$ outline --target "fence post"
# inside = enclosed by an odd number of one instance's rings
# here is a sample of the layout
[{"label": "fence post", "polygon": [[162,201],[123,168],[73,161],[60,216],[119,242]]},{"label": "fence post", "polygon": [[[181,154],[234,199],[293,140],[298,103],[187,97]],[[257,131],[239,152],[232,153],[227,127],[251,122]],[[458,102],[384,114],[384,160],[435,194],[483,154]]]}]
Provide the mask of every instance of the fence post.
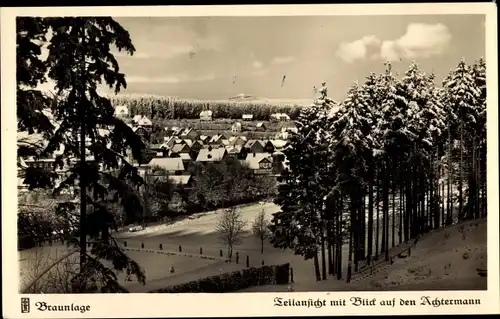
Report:
[{"label": "fence post", "polygon": [[240,263],[239,262],[239,252],[236,252],[236,264]]},{"label": "fence post", "polygon": [[293,267],[290,267],[290,277],[291,283],[295,283],[294,282]]},{"label": "fence post", "polygon": [[162,250],[163,250],[162,243],[159,244],[159,249]]},{"label": "fence post", "polygon": [[201,246],[200,248],[200,255],[204,254],[203,253],[203,250]]},{"label": "fence post", "polygon": [[247,254],[246,259],[246,267],[249,267],[249,257]]},{"label": "fence post", "polygon": [[127,241],[124,241],[124,247],[127,247]]},{"label": "fence post", "polygon": [[411,256],[411,245],[408,250],[408,256]]},{"label": "fence post", "polygon": [[220,257],[223,257],[223,252],[221,248],[220,251]]},{"label": "fence post", "polygon": [[179,245],[179,252],[182,252],[182,247],[183,246]]},{"label": "fence post", "polygon": [[144,247],[144,242],[141,242],[141,249],[145,248]]}]

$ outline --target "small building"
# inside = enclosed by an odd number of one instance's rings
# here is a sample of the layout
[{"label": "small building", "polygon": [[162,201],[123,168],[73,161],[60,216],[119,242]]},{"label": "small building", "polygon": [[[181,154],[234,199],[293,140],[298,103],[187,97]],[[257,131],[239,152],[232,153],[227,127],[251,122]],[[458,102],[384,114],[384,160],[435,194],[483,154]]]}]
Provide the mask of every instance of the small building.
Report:
[{"label": "small building", "polygon": [[188,188],[192,186],[192,176],[190,175],[172,175],[174,176],[169,176],[168,178],[171,183],[177,186]]},{"label": "small building", "polygon": [[208,142],[208,144],[213,145],[224,145],[223,140],[225,140],[225,138],[224,136],[220,134],[215,134],[217,135],[213,135]]},{"label": "small building", "polygon": [[203,143],[200,141],[199,140],[195,140],[195,142],[194,140],[191,146],[191,151],[194,152],[199,152],[199,150],[203,147]]},{"label": "small building", "polygon": [[119,105],[115,107],[115,113],[114,113],[116,117],[121,118],[128,118],[130,114],[130,112],[128,106],[124,105]]},{"label": "small building", "polygon": [[244,136],[233,136],[229,138],[230,145],[235,146],[239,145],[240,146],[244,146],[247,142],[247,138]]},{"label": "small building", "polygon": [[210,141],[210,136],[204,135],[200,135],[198,139],[200,141],[203,143],[208,143],[206,142]]},{"label": "small building", "polygon": [[200,120],[203,121],[212,121],[212,116],[213,112],[210,110],[207,110],[200,112]]},{"label": "small building", "polygon": [[256,130],[263,131],[266,129],[265,123],[263,122],[258,122],[256,125]]},{"label": "small building", "polygon": [[255,140],[248,140],[244,147],[247,149],[248,153],[264,153],[264,146],[261,141]]},{"label": "small building", "polygon": [[188,139],[195,140],[199,137],[200,134],[198,132],[191,128],[186,128],[181,132],[179,136],[184,139]]},{"label": "small building", "polygon": [[237,122],[232,125],[231,130],[233,133],[237,133],[242,131],[242,128],[241,123]]},{"label": "small building", "polygon": [[280,150],[284,148],[287,144],[288,142],[286,140],[278,139],[272,139],[274,140],[269,140],[274,146],[275,150]]},{"label": "small building", "polygon": [[134,123],[138,123],[142,118],[142,115],[138,114],[133,117],[133,121]]},{"label": "small building", "polygon": [[210,148],[205,148],[201,149],[197,156],[196,161],[202,163],[213,163],[220,162],[226,158],[227,154],[227,150],[224,148],[214,148],[208,147]]},{"label": "small building", "polygon": [[155,167],[155,166],[161,168],[165,170],[170,174],[179,175],[186,170],[183,162],[181,158],[179,157],[172,158],[170,157],[166,157],[164,158],[154,158],[149,162],[147,166],[150,168]]},{"label": "small building", "polygon": [[290,117],[287,114],[283,113],[273,113],[272,115],[271,113],[270,119],[273,121],[290,121]]},{"label": "small building", "polygon": [[148,118],[144,116],[145,117],[143,117],[136,122],[137,125],[143,127],[150,127],[152,126],[152,122]]},{"label": "small building", "polygon": [[261,141],[264,147],[264,152],[271,153],[273,153],[275,150],[275,148],[273,144],[270,140],[265,140],[267,141]]},{"label": "small building", "polygon": [[253,119],[253,114],[243,114],[242,116],[242,120],[245,121],[252,121]]},{"label": "small building", "polygon": [[174,144],[172,148],[171,149],[171,154],[173,153],[177,154],[184,153],[188,153],[190,152],[190,148],[187,144],[183,143],[179,143],[181,144]]},{"label": "small building", "polygon": [[267,153],[248,153],[247,157],[246,157],[245,161],[249,168],[252,169],[255,174],[271,174],[272,172],[273,164],[273,160],[271,155]]}]

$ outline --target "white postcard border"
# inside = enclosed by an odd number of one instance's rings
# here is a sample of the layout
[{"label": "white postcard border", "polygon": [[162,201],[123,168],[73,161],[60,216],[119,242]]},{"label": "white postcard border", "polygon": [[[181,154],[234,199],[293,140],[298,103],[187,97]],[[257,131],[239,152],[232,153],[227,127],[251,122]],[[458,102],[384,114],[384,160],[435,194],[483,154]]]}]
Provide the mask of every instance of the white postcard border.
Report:
[{"label": "white postcard border", "polygon": [[[1,8],[1,89],[2,107],[1,111],[2,131],[2,260],[3,315],[8,318],[65,318],[69,316],[86,318],[107,317],[203,317],[324,315],[339,315],[444,314],[483,314],[500,312],[499,276],[498,181],[498,85],[497,20],[495,3],[478,3],[474,4],[412,4],[360,5],[307,5],[261,6],[111,7],[77,7]],[[488,151],[487,155],[488,183],[488,257],[488,291],[447,291],[335,292],[281,293],[190,294],[117,294],[111,295],[93,294],[71,295],[18,295],[19,274],[17,266],[12,265],[18,261],[16,245],[16,187],[16,165],[15,64],[15,16],[99,16],[103,15],[120,17],[127,16],[142,17],[166,16],[250,16],[326,15],[413,15],[448,14],[485,14],[488,104]],[[34,309],[28,314],[20,314],[20,297],[30,297],[33,303],[37,301],[62,305],[88,305],[91,309],[85,313],[75,312],[41,312]],[[335,300],[345,298],[349,301],[345,307],[274,307],[275,297],[299,300]],[[348,304],[351,297],[384,300],[401,299],[416,300],[417,306],[399,306],[392,307],[374,306],[357,307]],[[437,298],[481,299],[481,304],[476,306],[419,306],[422,296]]]}]

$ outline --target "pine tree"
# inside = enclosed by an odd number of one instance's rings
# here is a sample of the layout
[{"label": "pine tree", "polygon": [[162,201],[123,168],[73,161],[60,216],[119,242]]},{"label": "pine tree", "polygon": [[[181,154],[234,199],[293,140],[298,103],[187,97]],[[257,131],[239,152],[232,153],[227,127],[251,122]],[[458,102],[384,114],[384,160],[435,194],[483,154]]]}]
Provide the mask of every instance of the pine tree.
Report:
[{"label": "pine tree", "polygon": [[302,255],[306,259],[314,259],[316,279],[321,281],[322,275],[320,270],[318,253],[322,250],[323,264],[323,279],[326,275],[325,254],[324,252],[326,224],[324,201],[329,189],[322,184],[326,179],[323,173],[326,169],[326,152],[324,140],[326,136],[325,122],[334,102],[327,97],[326,86],[323,85],[322,95],[313,105],[302,109],[296,122],[298,133],[292,135],[289,145],[284,152],[290,163],[289,169],[283,172],[280,178],[281,184],[278,188],[278,195],[274,202],[281,207],[281,211],[275,214],[270,226],[272,233],[270,240],[275,247],[293,249],[296,254]]},{"label": "pine tree", "polygon": [[373,122],[373,116],[371,108],[367,103],[359,86],[356,84],[350,88],[346,99],[341,106],[341,111],[337,117],[332,121],[330,146],[333,156],[333,163],[337,168],[336,184],[347,197],[349,201],[350,211],[350,233],[351,239],[349,243],[349,260],[347,278],[348,283],[351,279],[352,273],[352,257],[354,257],[355,268],[357,268],[357,263],[361,259],[360,254],[364,229],[361,228],[364,212],[361,211],[362,201],[366,192],[366,183],[368,172],[367,159],[371,157],[375,143],[371,135],[371,130]]},{"label": "pine tree", "polygon": [[458,187],[459,195],[458,194],[459,207],[458,215],[460,220],[465,217],[465,213],[463,199],[463,193],[464,189],[463,185],[464,179],[463,175],[464,167],[464,148],[469,147],[468,142],[470,143],[475,134],[472,133],[480,120],[481,108],[476,107],[482,104],[480,100],[481,96],[481,91],[477,85],[470,66],[466,64],[463,58],[458,64],[456,68],[450,72],[443,82],[444,96],[444,103],[448,105],[450,109],[449,111],[454,113],[453,117],[457,119],[452,124],[451,131],[452,137],[458,137],[459,141],[459,183]]},{"label": "pine tree", "polygon": [[[54,190],[55,196],[66,188],[78,188],[80,195],[79,213],[75,213],[76,208],[73,202],[63,202],[57,208],[57,213],[68,218],[77,214],[79,221],[74,242],[80,248],[80,272],[73,280],[74,292],[88,292],[97,290],[101,292],[122,292],[127,291],[118,284],[116,274],[101,263],[102,258],[111,260],[116,271],[125,271],[129,274],[135,274],[140,282],[145,283],[144,271],[122,251],[110,233],[110,229],[117,227],[114,217],[108,208],[110,203],[121,201],[125,209],[137,211],[141,209],[137,195],[127,182],[140,183],[141,179],[134,168],[126,160],[126,149],[131,148],[135,158],[139,160],[144,152],[144,145],[139,138],[125,123],[114,117],[114,109],[108,98],[100,96],[97,90],[101,82],[118,92],[126,87],[125,76],[119,72],[119,65],[109,49],[114,46],[131,54],[135,51],[127,31],[111,18],[106,17],[92,18],[39,18],[21,17],[17,19],[18,69],[22,76],[18,78],[18,128],[29,133],[41,132],[47,143],[35,157],[49,157],[63,146],[63,154],[56,157],[56,166],[68,165],[69,169],[66,176],[56,176],[44,185],[36,184],[31,187],[53,187],[55,178],[63,180]],[[55,97],[45,95],[35,87],[48,77],[54,82]],[[25,182],[40,180],[35,176],[42,172],[27,172]],[[42,44],[47,44],[48,56],[45,61],[40,58]],[[87,252],[87,237],[93,238],[92,248]],[[42,111],[51,115],[53,122],[49,124],[50,120]],[[47,38],[50,29],[52,36]],[[77,159],[76,165],[71,165]]]}]

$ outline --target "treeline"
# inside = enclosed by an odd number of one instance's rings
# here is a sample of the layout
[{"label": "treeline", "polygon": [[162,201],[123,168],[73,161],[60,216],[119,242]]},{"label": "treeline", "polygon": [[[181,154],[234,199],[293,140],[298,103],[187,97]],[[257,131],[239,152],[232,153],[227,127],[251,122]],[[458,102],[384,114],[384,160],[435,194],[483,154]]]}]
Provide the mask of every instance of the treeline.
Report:
[{"label": "treeline", "polygon": [[301,106],[295,105],[276,105],[264,103],[240,102],[206,101],[173,99],[169,98],[146,97],[142,98],[136,97],[117,97],[115,96],[110,98],[113,105],[125,105],[129,107],[130,116],[143,115],[151,119],[199,119],[202,111],[211,109],[213,118],[241,119],[243,114],[253,114],[255,120],[268,121],[273,113],[284,113],[290,116],[291,120],[296,119],[300,111]]},{"label": "treeline", "polygon": [[[327,96],[325,86],[321,92],[322,96],[313,106],[303,109],[297,121],[298,133],[292,137],[291,146],[285,153],[290,162],[290,170],[282,175],[276,202],[283,210],[275,215],[271,227],[273,234],[271,241],[277,247],[292,249],[306,258],[314,260],[316,280],[326,279],[328,274],[342,278],[343,260],[348,259],[347,281],[350,281],[353,272],[381,257],[388,261],[390,248],[413,239],[429,230],[445,226],[461,220],[485,217],[487,212],[486,205],[486,67],[484,59],[480,59],[470,66],[462,59],[438,87],[433,74],[426,74],[413,62],[401,78],[395,76],[390,62],[382,74],[371,73],[362,84],[352,86],[337,112],[329,112],[336,105]],[[343,239],[349,240],[349,256],[342,256]],[[348,229],[347,238],[343,238],[345,229],[343,225]]]}]

